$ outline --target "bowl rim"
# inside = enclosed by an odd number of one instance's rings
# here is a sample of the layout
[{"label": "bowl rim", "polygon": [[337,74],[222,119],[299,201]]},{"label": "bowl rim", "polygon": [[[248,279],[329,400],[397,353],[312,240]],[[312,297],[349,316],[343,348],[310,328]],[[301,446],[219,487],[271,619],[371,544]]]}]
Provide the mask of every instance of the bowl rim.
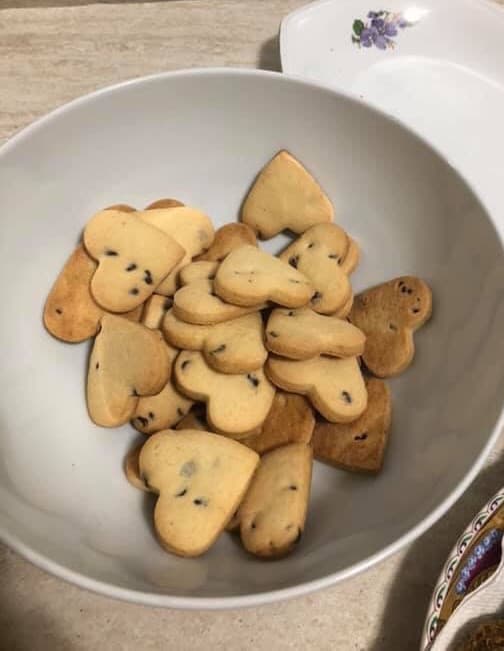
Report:
[{"label": "bowl rim", "polygon": [[[423,534],[448,511],[474,480],[495,443],[504,424],[504,402],[499,415],[483,448],[457,486],[423,519],[381,550],[345,568],[314,580],[298,583],[290,587],[244,595],[217,597],[178,596],[130,589],[92,578],[55,561],[37,551],[0,525],[0,541],[39,568],[65,581],[104,596],[148,606],[193,610],[217,610],[258,606],[305,595],[330,586],[354,576],[391,556]],[[83,106],[102,96],[127,88],[180,77],[230,77],[237,76],[275,78],[326,93],[343,99],[348,103],[363,107],[403,130],[447,164],[452,171],[468,188],[493,227],[504,254],[504,223],[500,228],[485,206],[472,185],[437,148],[399,119],[341,90],[335,90],[323,84],[295,75],[257,69],[230,67],[201,67],[156,73],[127,80],[103,87],[78,97],[52,110],[15,133],[0,148],[0,159],[12,149],[49,123],[77,107]]]}]

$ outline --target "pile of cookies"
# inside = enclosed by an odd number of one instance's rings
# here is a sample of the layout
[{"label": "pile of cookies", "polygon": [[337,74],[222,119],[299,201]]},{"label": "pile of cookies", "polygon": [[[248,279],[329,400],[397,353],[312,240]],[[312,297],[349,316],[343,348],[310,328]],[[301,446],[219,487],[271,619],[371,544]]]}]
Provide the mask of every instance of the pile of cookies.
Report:
[{"label": "pile of cookies", "polygon": [[[412,277],[397,278],[354,297],[350,279],[360,257],[358,244],[334,221],[333,205],[310,173],[286,151],[281,151],[260,171],[242,207],[241,223],[230,223],[214,231],[210,218],[202,212],[172,199],[159,200],[140,212],[126,205],[114,205],[94,215],[84,229],[83,240],[67,261],[46,301],[43,320],[49,332],[65,342],[80,342],[94,337],[87,378],[87,402],[90,418],[99,426],[116,427],[129,422],[149,438],[129,453],[125,466],[127,478],[138,488],[158,495],[153,518],[158,537],[165,548],[184,557],[203,554],[224,530],[237,531],[246,550],[260,557],[278,557],[288,553],[299,540],[305,525],[309,497],[313,457],[346,470],[376,472],[381,469],[391,421],[390,391],[382,379],[400,373],[411,363],[414,353],[413,333],[431,316],[431,291],[422,280]],[[267,240],[286,229],[298,236],[277,257],[259,249],[256,237]]]}]

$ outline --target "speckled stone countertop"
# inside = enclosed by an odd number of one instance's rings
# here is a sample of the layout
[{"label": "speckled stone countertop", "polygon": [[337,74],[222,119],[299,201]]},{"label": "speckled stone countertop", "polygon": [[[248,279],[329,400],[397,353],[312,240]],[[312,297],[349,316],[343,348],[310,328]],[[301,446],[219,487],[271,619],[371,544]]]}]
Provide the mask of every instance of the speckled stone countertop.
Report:
[{"label": "speckled stone countertop", "polygon": [[[0,651],[98,651],[169,649],[185,650],[244,649],[279,651],[283,649],[349,651],[413,651],[417,647],[431,591],[451,546],[472,516],[504,482],[504,440],[502,436],[479,477],[441,522],[406,549],[364,573],[333,588],[295,600],[247,610],[222,612],[185,612],[146,608],[106,599],[67,584],[42,572],[0,545]],[[307,0],[183,0],[147,3],[111,2],[90,4],[77,0],[0,0],[0,142],[45,112],[84,93],[121,80],[165,70],[195,66],[228,65],[280,70],[277,33],[281,17]]]}]

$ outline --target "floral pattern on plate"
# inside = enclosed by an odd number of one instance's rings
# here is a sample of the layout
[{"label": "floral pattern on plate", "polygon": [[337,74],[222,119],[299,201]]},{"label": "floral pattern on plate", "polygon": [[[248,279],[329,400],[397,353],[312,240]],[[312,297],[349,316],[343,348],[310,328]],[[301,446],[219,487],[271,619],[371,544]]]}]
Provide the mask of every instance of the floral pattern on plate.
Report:
[{"label": "floral pattern on plate", "polygon": [[352,42],[361,47],[369,48],[374,46],[382,50],[389,48],[394,48],[396,44],[394,39],[398,34],[400,30],[412,25],[404,18],[403,14],[381,10],[379,11],[369,11],[366,20],[354,19],[353,26]]}]

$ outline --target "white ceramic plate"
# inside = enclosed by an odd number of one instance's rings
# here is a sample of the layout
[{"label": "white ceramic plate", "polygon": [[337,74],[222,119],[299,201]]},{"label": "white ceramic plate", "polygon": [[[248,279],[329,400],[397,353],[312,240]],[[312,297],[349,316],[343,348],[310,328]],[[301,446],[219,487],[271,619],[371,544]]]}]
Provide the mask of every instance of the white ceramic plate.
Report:
[{"label": "white ceramic plate", "polygon": [[[191,608],[232,607],[262,603],[328,586],[369,566],[418,536],[448,509],[476,474],[498,431],[504,392],[504,302],[504,253],[492,221],[467,184],[439,155],[412,133],[372,108],[321,86],[259,71],[205,70],[155,76],[112,87],[73,102],[32,125],[0,149],[0,213],[2,217],[0,276],[3,280],[0,394],[0,538],[32,561],[63,578],[108,595],[154,605]],[[243,197],[260,167],[280,148],[288,147],[316,175],[336,206],[339,221],[362,244],[363,260],[353,279],[356,290],[403,273],[419,273],[434,287],[435,318],[418,333],[418,353],[413,368],[391,383],[395,405],[394,424],[385,469],[377,479],[352,475],[316,464],[306,533],[295,553],[279,562],[263,563],[246,554],[227,533],[205,557],[183,560],[161,550],[149,525],[153,499],[130,487],[123,475],[121,462],[135,435],[129,426],[110,431],[91,425],[83,399],[88,345],[65,345],[51,338],[42,328],[41,315],[46,294],[89,216],[101,207],[122,201],[140,207],[161,196],[173,196],[208,211],[217,226],[236,218]],[[272,251],[281,243],[278,239],[267,246]]]},{"label": "white ceramic plate", "polygon": [[[295,11],[284,19],[281,29],[281,59],[284,72],[319,81],[333,88],[349,92],[399,118],[437,146],[444,155],[471,181],[494,218],[504,224],[504,211],[502,198],[504,135],[502,125],[504,110],[504,7],[482,0],[390,0],[384,5],[367,0],[320,0]],[[383,6],[387,11],[375,29],[368,14]]]}]

